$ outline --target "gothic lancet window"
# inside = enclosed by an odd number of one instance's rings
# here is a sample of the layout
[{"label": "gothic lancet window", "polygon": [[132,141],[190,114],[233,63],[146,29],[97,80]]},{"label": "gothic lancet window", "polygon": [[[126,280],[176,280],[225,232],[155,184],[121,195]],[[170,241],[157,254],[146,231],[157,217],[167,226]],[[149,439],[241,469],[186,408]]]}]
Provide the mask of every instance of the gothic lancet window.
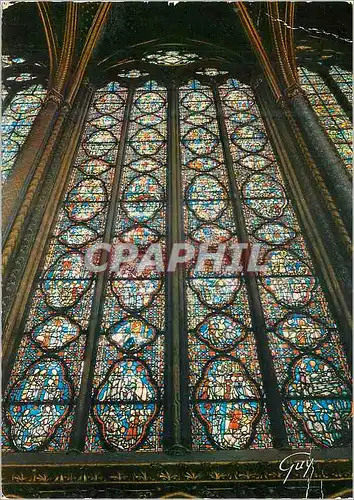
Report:
[{"label": "gothic lancet window", "polygon": [[14,447],[22,451],[31,451],[43,448],[49,450],[64,450],[68,447],[80,385],[80,380],[90,319],[94,287],[98,276],[87,271],[84,264],[84,253],[90,243],[102,240],[107,217],[127,93],[125,89],[116,84],[112,84],[96,92],[87,120],[80,147],[66,192],[48,248],[46,257],[33,296],[23,335],[9,384],[6,417],[10,426],[9,437]]},{"label": "gothic lancet window", "polygon": [[[111,272],[105,284],[106,291],[101,324],[97,326],[100,332],[93,384],[92,414],[90,418],[87,439],[87,449],[92,452],[108,448],[115,450],[129,451],[138,447],[150,451],[162,451],[163,412],[161,407],[164,387],[164,349],[166,324],[165,315],[165,276],[156,270],[149,268],[141,272],[133,269],[131,264],[125,264],[118,273]],[[166,247],[166,227],[167,201],[166,197],[167,135],[167,89],[153,81],[149,81],[135,90],[130,110],[125,152],[122,161],[119,191],[113,219],[110,241],[137,244],[141,252],[154,242]]]},{"label": "gothic lancet window", "polygon": [[[281,395],[288,438],[291,446],[308,446],[312,442],[324,446],[333,446],[340,441],[350,410],[349,396],[348,376],[344,354],[341,348],[337,330],[314,270],[309,254],[270,144],[253,94],[250,88],[230,79],[220,90],[233,159],[236,182],[240,193],[244,218],[250,242],[262,242],[262,259],[266,266],[265,272],[257,277],[259,293],[263,311],[265,325],[277,380]],[[337,418],[341,413],[343,420]]]},{"label": "gothic lancet window", "polygon": [[[352,126],[351,122],[321,76],[317,73],[302,66],[298,68],[299,73],[300,83],[306,94],[321,124],[332,141],[349,171],[352,169]],[[350,80],[344,71],[335,67],[331,73],[334,79],[338,81],[342,90],[349,98],[350,102],[352,101],[351,94],[351,84]]]},{"label": "gothic lancet window", "polygon": [[[196,263],[192,262],[186,274],[186,291],[191,404],[192,442],[195,449],[207,450],[214,448],[238,448],[247,446],[263,448],[272,446],[269,428],[269,421],[265,408],[264,394],[254,335],[252,328],[249,304],[244,276],[235,277],[235,273],[207,268],[196,271]],[[187,241],[200,243],[235,243],[239,241],[230,194],[230,184],[220,134],[214,95],[211,87],[193,81],[179,90],[180,103],[182,188],[184,194],[184,229]]]},{"label": "gothic lancet window", "polygon": [[[35,119],[44,101],[46,91],[43,85],[39,83],[35,83],[31,85],[31,81],[37,80],[37,76],[21,68],[25,61],[23,58],[11,58],[7,56],[2,57],[3,68],[15,68],[17,71],[6,77],[2,90],[3,106],[7,98],[11,99],[7,104],[3,113],[1,122],[2,144],[2,182],[7,180],[13,168],[18,154],[25,141]],[[10,90],[9,86],[14,84],[17,85]]]},{"label": "gothic lancet window", "polygon": [[351,72],[342,68],[338,64],[330,67],[330,74],[333,78],[341,90],[347,98],[349,102],[352,102],[353,96],[353,76]]},{"label": "gothic lancet window", "polygon": [[[228,449],[277,447],[280,440],[294,448],[341,446],[348,432],[351,402],[348,370],[337,327],[328,306],[267,133],[253,89],[220,69],[199,66],[178,84],[152,79],[147,69],[122,69],[115,81],[95,91],[68,184],[28,307],[5,397],[4,430],[5,451],[61,451],[73,448],[92,453],[144,451],[159,452],[167,449],[167,436],[171,436],[171,425],[182,426],[186,446],[202,451]],[[137,244],[140,258],[152,244],[160,244],[165,255],[176,235],[193,246],[259,242],[264,273],[253,275],[228,270],[224,260],[219,267],[197,266],[197,254],[184,268],[175,294],[169,273],[149,267],[140,270],[127,261],[119,270],[94,273],[85,266],[85,253],[96,242]],[[159,51],[146,60],[172,67],[193,61],[197,66],[199,56]],[[173,402],[180,401],[182,421],[170,420],[171,386],[175,390]],[[176,312],[181,326],[177,338],[171,334]],[[174,213],[170,208],[173,200],[180,200]]]}]

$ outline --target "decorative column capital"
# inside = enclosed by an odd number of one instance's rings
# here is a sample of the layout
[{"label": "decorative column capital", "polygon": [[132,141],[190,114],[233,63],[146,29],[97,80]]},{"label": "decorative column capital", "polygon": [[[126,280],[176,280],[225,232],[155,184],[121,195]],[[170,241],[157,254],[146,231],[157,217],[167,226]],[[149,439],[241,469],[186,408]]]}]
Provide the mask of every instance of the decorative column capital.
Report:
[{"label": "decorative column capital", "polygon": [[286,99],[284,95],[282,95],[275,100],[275,101],[278,106],[283,109],[287,109],[288,104]]},{"label": "decorative column capital", "polygon": [[285,97],[291,100],[292,99],[298,96],[300,96],[304,98],[305,99],[307,99],[306,94],[298,83],[293,83],[287,87],[284,92]]},{"label": "decorative column capital", "polygon": [[44,103],[45,104],[50,101],[54,102],[57,106],[59,110],[62,106],[64,102],[64,97],[62,93],[61,93],[53,87],[48,90],[48,91],[45,98]]}]

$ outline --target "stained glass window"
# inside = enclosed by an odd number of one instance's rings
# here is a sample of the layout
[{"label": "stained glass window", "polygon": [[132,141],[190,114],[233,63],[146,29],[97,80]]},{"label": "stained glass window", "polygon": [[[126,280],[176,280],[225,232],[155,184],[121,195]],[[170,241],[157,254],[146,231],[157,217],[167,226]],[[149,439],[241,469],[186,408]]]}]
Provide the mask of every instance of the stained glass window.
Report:
[{"label": "stained glass window", "polygon": [[225,75],[229,72],[226,71],[217,69],[218,68],[204,68],[195,72],[198,75],[204,75],[214,77],[214,76]]},{"label": "stained glass window", "polygon": [[198,55],[194,53],[185,53],[178,51],[172,50],[166,51],[162,50],[152,54],[146,55],[143,59],[144,61],[159,65],[174,66],[185,65],[200,59]]},{"label": "stained glass window", "polygon": [[[196,261],[186,268],[187,292],[187,315],[190,371],[190,388],[192,420],[192,441],[195,449],[206,450],[216,448],[268,447],[272,446],[265,406],[262,382],[250,316],[250,311],[244,277],[231,272],[210,270],[207,263],[201,270],[196,270]],[[212,90],[196,81],[180,89],[182,187],[184,194],[184,229],[187,241],[214,245],[227,242],[231,244],[238,241],[236,228],[230,196],[230,189],[217,122],[215,105]]]},{"label": "stained glass window", "polygon": [[308,252],[270,144],[253,93],[250,88],[235,80],[229,80],[220,90],[237,184],[241,195],[244,216],[251,243],[261,242],[261,260],[266,267],[265,271],[257,276],[260,297],[262,303],[269,344],[283,401],[284,415],[289,442],[292,447],[320,445],[334,447],[348,430],[350,419],[350,395],[349,374],[336,325],[331,315],[318,279],[315,274]]},{"label": "stained glass window", "polygon": [[352,167],[352,124],[345,113],[320,75],[304,67],[298,67],[300,83],[306,94],[321,124],[337,149],[348,170],[351,171]]},{"label": "stained glass window", "polygon": [[[107,280],[93,388],[92,413],[89,423],[86,447],[88,451],[101,451],[105,449],[128,451],[139,449],[143,451],[160,451],[162,447],[162,435],[163,417],[162,399],[164,383],[165,278],[161,272],[149,266],[140,272],[134,269],[131,263],[126,263],[118,272],[111,272]],[[151,80],[134,92],[121,177],[112,238],[113,244],[121,242],[137,244],[141,253],[153,243],[160,244],[164,249],[166,241],[167,92],[167,90]]]},{"label": "stained glass window", "polygon": [[10,81],[23,82],[33,80],[37,78],[36,76],[31,74],[32,73],[20,73],[19,75],[15,76],[10,76],[5,79],[10,82]]},{"label": "stained glass window", "polygon": [[102,241],[111,193],[127,91],[116,84],[110,84],[96,92],[86,123],[82,141],[49,245],[46,256],[30,306],[26,323],[5,398],[5,421],[7,425],[8,446],[20,451],[31,451],[44,449],[50,451],[68,449],[79,390],[95,283],[98,275],[87,270],[84,261],[85,251],[92,242]]},{"label": "stained glass window", "polygon": [[346,96],[350,103],[352,103],[353,97],[353,76],[352,72],[344,69],[338,66],[332,66],[329,71],[331,75],[341,90]]},{"label": "stained glass window", "polygon": [[8,94],[8,90],[4,84],[2,84],[1,89],[2,100],[4,101]]},{"label": "stained glass window", "polygon": [[[46,90],[42,85],[32,85],[32,86],[18,92],[7,107],[2,116],[1,124],[2,138],[2,182],[6,180],[12,171],[16,158],[21,148],[24,143],[34,121],[44,101]],[[15,78],[22,78],[21,75]],[[25,76],[25,80],[29,79]]]},{"label": "stained glass window", "polygon": [[[209,257],[198,267],[198,253],[182,270],[181,341],[187,350],[182,370],[189,383],[176,389],[188,419],[177,424],[188,428],[192,450],[202,451],[249,448],[265,449],[274,447],[274,416],[269,401],[269,387],[261,354],[266,347],[277,384],[286,436],[291,448],[341,446],[349,427],[351,401],[348,369],[337,329],[318,279],[251,88],[228,76],[226,71],[209,68],[197,70],[203,83],[195,79],[169,90],[138,70],[120,70],[117,80],[95,91],[84,127],[80,145],[31,298],[7,390],[4,395],[4,449],[11,451],[63,451],[75,446],[87,453],[120,452],[157,452],[166,451],[168,389],[176,374],[168,363],[172,307],[167,272],[150,263],[140,269],[130,260],[101,274],[88,269],[84,257],[93,244],[137,245],[139,261],[148,250],[155,260],[165,261],[171,242],[171,228],[180,228],[182,240],[198,249],[204,244],[212,254],[218,245],[260,244],[260,260],[266,271],[255,275],[253,293],[246,270],[229,270],[230,254],[228,249],[219,267],[212,266]],[[170,214],[171,195],[181,200],[181,214]],[[171,183],[172,161],[176,161],[181,183]],[[262,310],[262,325],[255,323],[256,298]],[[267,346],[259,343],[260,327],[267,341]],[[178,137],[179,150],[172,155],[173,144]],[[78,427],[82,430],[81,443],[76,442]],[[114,250],[109,261],[114,264]]]},{"label": "stained glass window", "polygon": [[133,79],[142,77],[148,75],[148,73],[144,72],[141,71],[136,69],[131,69],[133,70],[124,70],[119,73],[118,72],[118,76],[128,78],[133,78]]},{"label": "stained glass window", "polygon": [[[3,112],[1,124],[2,142],[2,183],[6,180],[12,171],[16,158],[43,103],[46,91],[42,85],[36,84],[21,90],[16,90],[16,94]],[[4,77],[5,82],[2,83],[2,97],[3,101],[8,95],[11,88],[11,84],[24,84],[37,79],[37,76],[27,71],[21,71],[26,61],[23,57],[15,57],[7,55],[1,55],[2,69],[10,68],[16,70],[8,76]],[[14,90],[10,91],[12,96]]]},{"label": "stained glass window", "polygon": [[[2,55],[1,58],[2,66],[2,70],[5,68],[9,67],[12,65],[12,61],[10,57],[7,55]],[[8,94],[8,90],[6,86],[2,81],[1,87],[2,101],[4,101]]]}]

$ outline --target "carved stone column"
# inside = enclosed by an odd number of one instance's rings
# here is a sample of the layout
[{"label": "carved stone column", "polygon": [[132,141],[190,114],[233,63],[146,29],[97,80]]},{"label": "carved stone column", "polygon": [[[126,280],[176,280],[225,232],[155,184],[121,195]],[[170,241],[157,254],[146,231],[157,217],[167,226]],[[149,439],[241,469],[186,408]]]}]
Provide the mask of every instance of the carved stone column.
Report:
[{"label": "carved stone column", "polygon": [[352,188],[349,176],[339,155],[330,142],[325,132],[320,125],[316,116],[307,99],[299,88],[293,92],[288,92],[288,102],[310,152],[317,164],[325,182],[336,203],[345,225],[349,234],[352,235]]}]

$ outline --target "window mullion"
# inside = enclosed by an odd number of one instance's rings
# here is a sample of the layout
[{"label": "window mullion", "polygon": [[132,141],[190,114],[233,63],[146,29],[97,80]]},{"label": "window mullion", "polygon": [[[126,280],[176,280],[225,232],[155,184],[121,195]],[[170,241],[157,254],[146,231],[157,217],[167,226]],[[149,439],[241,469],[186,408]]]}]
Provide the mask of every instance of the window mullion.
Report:
[{"label": "window mullion", "polygon": [[[84,448],[87,425],[92,395],[92,388],[98,342],[100,333],[100,326],[103,310],[104,295],[108,280],[109,268],[104,272],[98,274],[93,298],[85,352],[85,359],[82,373],[80,390],[77,402],[73,431],[71,437],[71,448],[80,451]],[[120,141],[117,154],[116,167],[107,217],[103,241],[106,243],[111,243],[119,191],[120,187],[123,161],[129,124],[129,120],[133,99],[134,89],[130,88],[127,97],[123,122],[120,137]],[[104,264],[105,258],[102,254],[100,264]]]},{"label": "window mullion", "polygon": [[[167,304],[166,308],[167,320],[166,343],[165,411],[165,428],[166,444],[170,452],[183,452],[184,445],[189,442],[188,407],[188,379],[186,371],[187,367],[187,340],[184,325],[185,318],[184,309],[184,297],[183,270],[179,265],[175,271],[167,273]],[[168,197],[167,220],[168,235],[167,256],[171,255],[173,245],[184,241],[182,217],[181,171],[179,141],[178,98],[178,90],[173,84],[168,91]]]},{"label": "window mullion", "polygon": [[[253,327],[256,339],[258,356],[261,369],[266,401],[273,439],[275,447],[284,447],[288,446],[286,431],[283,417],[281,397],[274,368],[271,354],[268,343],[265,323],[262,306],[255,275],[245,272],[245,280],[249,297]],[[224,154],[225,163],[228,175],[230,190],[230,197],[232,204],[239,240],[242,243],[249,243],[245,221],[243,215],[241,201],[236,182],[232,157],[229,146],[228,137],[221,101],[217,88],[213,86],[213,92],[217,114],[220,136]]]}]

